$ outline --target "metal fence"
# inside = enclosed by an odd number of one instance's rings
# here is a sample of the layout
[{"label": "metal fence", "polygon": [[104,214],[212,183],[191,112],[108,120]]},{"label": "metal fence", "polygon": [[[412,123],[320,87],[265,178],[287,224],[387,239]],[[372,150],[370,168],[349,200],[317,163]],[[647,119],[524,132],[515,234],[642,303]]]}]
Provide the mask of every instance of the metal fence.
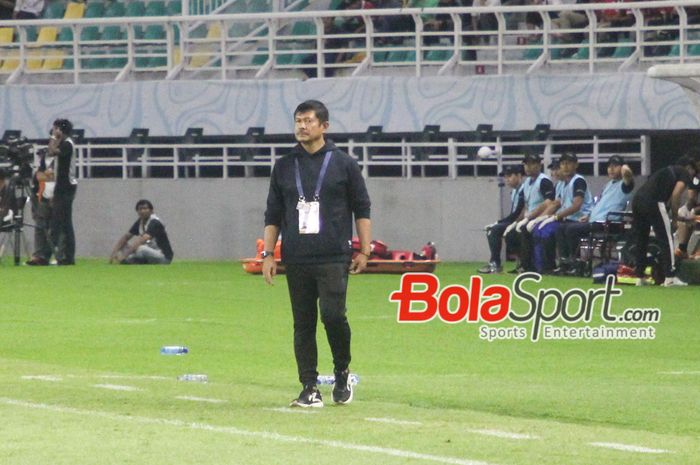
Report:
[{"label": "metal fence", "polygon": [[[349,139],[336,144],[357,159],[365,177],[441,177],[455,179],[461,177],[494,176],[506,165],[520,163],[524,152],[533,150],[543,154],[545,167],[564,150],[576,150],[581,170],[587,174],[596,176],[604,174],[603,165],[612,154],[622,155],[638,174],[649,175],[649,137],[643,135],[634,137],[606,137],[554,138],[542,141],[508,140],[500,136],[486,142],[465,142],[452,137],[436,142],[416,142],[402,136],[391,142],[372,142]],[[275,161],[289,151],[294,146],[288,143],[206,144],[110,144],[89,143],[77,145],[79,178],[105,177],[130,178],[150,177],[181,178],[217,177],[222,178],[268,176]],[[484,158],[477,156],[478,149],[485,144],[494,150],[495,155]]]}]

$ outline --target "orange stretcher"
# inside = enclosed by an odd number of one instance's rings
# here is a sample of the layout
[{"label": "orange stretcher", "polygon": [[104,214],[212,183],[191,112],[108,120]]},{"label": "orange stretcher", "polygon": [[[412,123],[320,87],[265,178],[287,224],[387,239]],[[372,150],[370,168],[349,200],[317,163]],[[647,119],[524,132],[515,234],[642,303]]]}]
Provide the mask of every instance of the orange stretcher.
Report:
[{"label": "orange stretcher", "polygon": [[[424,254],[430,259],[424,259],[409,251],[384,251],[381,258],[373,252],[370,257],[367,263],[367,267],[362,273],[397,274],[402,274],[408,272],[433,272],[436,268],[439,261],[435,253],[433,244],[430,244],[423,249],[429,248],[433,252]],[[262,274],[262,265],[263,261],[260,255],[263,249],[263,239],[257,239],[257,252],[256,257],[241,259],[242,267],[245,272],[253,274]],[[281,244],[278,240],[274,252],[274,257],[277,263],[277,273],[282,275],[285,271],[284,266],[281,262]]]}]

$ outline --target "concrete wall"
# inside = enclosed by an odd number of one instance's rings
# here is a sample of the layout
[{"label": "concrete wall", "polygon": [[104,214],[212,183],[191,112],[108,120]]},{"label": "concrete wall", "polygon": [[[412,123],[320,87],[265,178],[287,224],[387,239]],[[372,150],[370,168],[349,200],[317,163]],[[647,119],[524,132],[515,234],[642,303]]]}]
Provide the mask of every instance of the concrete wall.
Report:
[{"label": "concrete wall", "polygon": [[[116,241],[136,219],[134,205],[138,199],[146,198],[154,203],[156,213],[166,225],[177,259],[236,259],[255,255],[255,238],[262,237],[264,211],[269,179],[134,180],[93,179],[80,181],[74,208],[78,255],[82,257],[107,257]],[[488,251],[482,227],[500,217],[499,189],[495,178],[464,179],[369,179],[368,183],[372,204],[373,236],[384,241],[393,249],[419,250],[427,241],[435,242],[441,258],[448,261],[487,260]],[[599,193],[605,178],[590,181],[594,193]],[[508,188],[503,188],[504,206],[508,199]]]}]

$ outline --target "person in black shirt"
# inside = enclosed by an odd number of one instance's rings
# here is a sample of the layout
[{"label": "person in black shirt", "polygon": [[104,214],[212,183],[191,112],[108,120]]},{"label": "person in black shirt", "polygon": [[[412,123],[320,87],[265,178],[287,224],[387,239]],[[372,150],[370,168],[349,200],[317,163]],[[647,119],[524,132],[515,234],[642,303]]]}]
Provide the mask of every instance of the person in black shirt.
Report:
[{"label": "person in black shirt", "polygon": [[678,209],[678,224],[677,235],[678,243],[675,252],[675,257],[679,259],[685,259],[694,254],[694,250],[688,250],[689,241],[692,234],[696,227],[696,218],[700,213],[700,204],[698,201],[698,191],[700,191],[700,179],[696,174],[688,188],[687,198],[685,204]]},{"label": "person in black shirt", "polygon": [[110,263],[132,264],[170,264],[174,256],[168,236],[164,225],[153,212],[154,208],[150,201],[143,199],[137,202],[135,208],[138,214],[139,218],[132,226],[129,231],[122,236],[114,246],[110,259]]},{"label": "person in black shirt", "polygon": [[[645,285],[644,273],[650,232],[650,227],[654,229],[655,236],[660,248],[659,262],[666,277],[664,287],[688,285],[675,276],[675,265],[672,232],[676,225],[681,196],[684,190],[691,184],[691,179],[697,174],[696,161],[689,157],[683,156],[675,164],[664,168],[652,174],[644,185],[639,188],[632,201],[633,227],[636,250],[635,263],[636,267],[637,285]],[[668,214],[667,203],[670,203],[671,219]]]},{"label": "person in black shirt", "polygon": [[489,263],[477,271],[483,274],[498,273],[502,272],[501,261],[502,240],[504,237],[509,249],[516,248],[519,241],[517,234],[512,227],[508,235],[504,234],[507,228],[519,218],[523,209],[525,204],[524,195],[524,187],[522,179],[524,172],[522,165],[515,165],[511,166],[507,166],[500,175],[505,178],[505,182],[512,190],[511,195],[510,214],[497,222],[486,227],[487,234],[487,238],[491,255]]},{"label": "person in black shirt", "polygon": [[[346,298],[348,273],[359,273],[365,269],[371,249],[370,199],[359,167],[356,161],[323,137],[329,126],[329,114],[324,104],[315,100],[308,100],[300,104],[294,112],[295,138],[299,143],[292,152],[277,161],[272,171],[265,215],[263,262],[263,275],[266,282],[272,284],[276,269],[273,251],[280,232],[282,237],[282,261],[285,265],[294,323],[294,347],[299,379],[304,388],[291,405],[302,407],[323,407],[323,401],[317,386],[317,356],[316,331],[319,308],[333,357],[335,380],[333,391],[333,402],[344,404],[349,403],[353,397],[349,374],[351,330],[346,315]],[[353,258],[351,245],[353,215],[361,249]]]},{"label": "person in black shirt", "polygon": [[72,216],[72,207],[77,188],[76,169],[76,161],[74,143],[70,136],[73,128],[72,123],[66,119],[58,119],[54,121],[48,148],[48,154],[56,157],[55,164],[55,170],[51,180],[55,180],[55,189],[53,198],[50,225],[51,240],[55,249],[55,254],[58,265],[75,265],[75,237]]}]

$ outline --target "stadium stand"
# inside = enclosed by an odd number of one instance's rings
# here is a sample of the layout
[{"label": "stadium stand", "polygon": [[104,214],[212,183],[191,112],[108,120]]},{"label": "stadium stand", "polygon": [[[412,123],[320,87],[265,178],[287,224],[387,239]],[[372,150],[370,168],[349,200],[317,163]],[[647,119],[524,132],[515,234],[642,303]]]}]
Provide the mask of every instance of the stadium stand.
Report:
[{"label": "stadium stand", "polygon": [[[0,71],[8,83],[46,82],[42,75],[52,75],[52,82],[100,82],[125,79],[140,71],[157,70],[161,73],[139,73],[137,79],[161,79],[164,71],[169,79],[197,79],[276,78],[331,75],[335,77],[384,74],[425,76],[444,75],[565,73],[635,71],[657,63],[700,63],[700,8],[693,0],[598,4],[534,5],[473,8],[465,7],[450,8],[435,0],[415,0],[405,9],[323,10],[348,6],[339,1],[283,2],[285,9],[273,13],[273,2],[236,0],[216,2],[146,1],[132,0],[124,2],[50,2],[45,11],[45,20],[9,21],[6,26],[15,30],[12,42],[0,43],[3,54],[19,52],[19,65],[3,66]],[[491,14],[498,25],[495,29],[473,30],[473,16]],[[37,44],[42,27],[58,28],[57,44],[46,47],[47,32]],[[570,25],[557,20],[566,12],[587,18],[588,23]],[[38,62],[35,48],[51,48],[48,66]],[[622,20],[611,22],[606,16],[608,10],[627,12]],[[120,26],[123,35],[103,37],[105,27]],[[183,16],[191,8],[212,14]],[[339,55],[344,59],[326,64],[326,57]],[[324,18],[330,18],[340,31],[324,24]],[[62,66],[56,66],[53,55],[62,57]],[[92,63],[99,56],[110,56],[109,60]],[[332,52],[324,48],[328,42],[335,44]],[[76,59],[82,66],[73,70]]]}]

